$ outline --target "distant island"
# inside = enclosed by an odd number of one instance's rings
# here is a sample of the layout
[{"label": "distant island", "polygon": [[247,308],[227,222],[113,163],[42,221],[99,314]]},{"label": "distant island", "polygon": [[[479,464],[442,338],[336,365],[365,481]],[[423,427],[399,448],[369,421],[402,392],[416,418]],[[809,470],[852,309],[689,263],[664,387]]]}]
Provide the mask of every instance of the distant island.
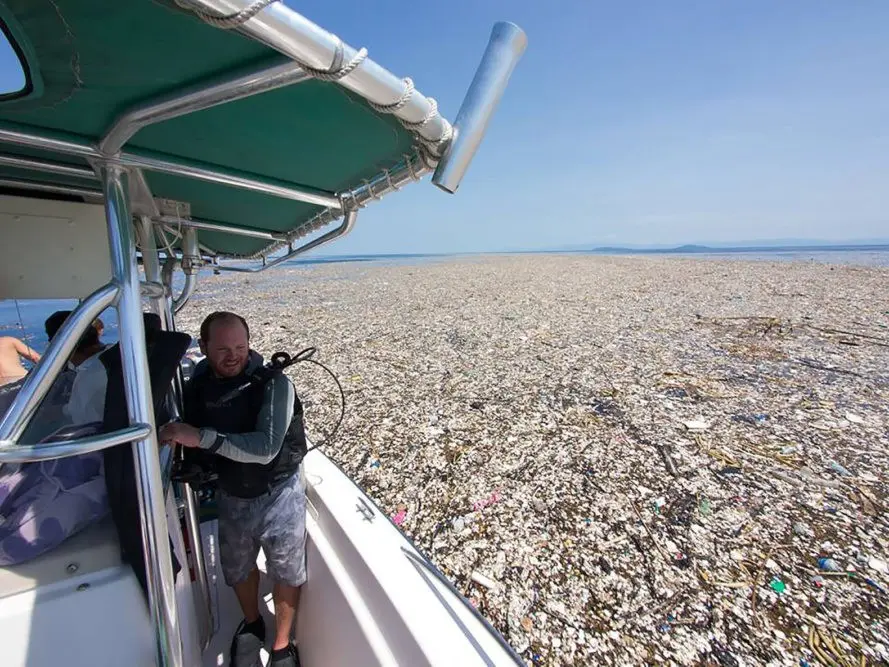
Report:
[{"label": "distant island", "polygon": [[889,252],[889,239],[874,238],[845,241],[831,241],[807,239],[786,239],[730,242],[692,243],[677,245],[651,245],[633,244],[598,246],[594,244],[575,244],[555,247],[530,249],[524,248],[467,252],[427,252],[318,255],[311,254],[287,261],[294,264],[320,264],[338,262],[351,262],[392,261],[457,256],[566,253],[630,255],[647,254],[718,254],[739,253],[859,252]]}]

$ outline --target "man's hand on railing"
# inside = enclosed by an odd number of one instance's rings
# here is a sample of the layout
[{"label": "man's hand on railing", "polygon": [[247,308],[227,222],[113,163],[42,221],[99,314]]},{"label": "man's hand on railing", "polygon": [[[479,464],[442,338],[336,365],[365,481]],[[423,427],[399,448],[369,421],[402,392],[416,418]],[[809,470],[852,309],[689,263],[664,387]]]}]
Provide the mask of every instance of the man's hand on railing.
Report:
[{"label": "man's hand on railing", "polygon": [[159,438],[161,443],[165,444],[180,445],[185,447],[196,448],[200,447],[200,441],[201,437],[199,429],[187,424],[180,422],[170,422],[159,428]]}]

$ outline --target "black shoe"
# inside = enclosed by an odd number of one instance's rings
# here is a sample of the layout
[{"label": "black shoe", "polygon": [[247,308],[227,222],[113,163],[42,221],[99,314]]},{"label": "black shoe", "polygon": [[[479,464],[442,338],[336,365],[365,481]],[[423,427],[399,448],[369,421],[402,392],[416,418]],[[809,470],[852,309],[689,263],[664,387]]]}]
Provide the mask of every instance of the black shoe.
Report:
[{"label": "black shoe", "polygon": [[246,620],[242,621],[235,632],[230,649],[230,667],[262,667],[260,652],[265,642],[265,628],[264,619],[260,616],[257,622],[247,625]]},{"label": "black shoe", "polygon": [[274,657],[276,652],[272,652],[272,657],[267,667],[301,667],[301,665],[297,648],[292,642],[287,649],[287,653],[278,657]]}]

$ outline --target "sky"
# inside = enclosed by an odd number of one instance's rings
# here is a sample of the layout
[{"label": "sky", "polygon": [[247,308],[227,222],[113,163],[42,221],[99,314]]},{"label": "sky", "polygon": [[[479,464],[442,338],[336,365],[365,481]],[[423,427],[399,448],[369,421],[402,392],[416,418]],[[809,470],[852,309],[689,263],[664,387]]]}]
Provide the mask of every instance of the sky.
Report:
[{"label": "sky", "polygon": [[[291,6],[357,48],[366,45],[371,58],[399,76],[410,76],[420,91],[436,98],[445,117],[454,120],[495,21],[508,19],[525,29],[529,43],[458,194],[446,195],[425,180],[364,209],[352,234],[322,254],[495,251],[589,245],[707,243],[787,238],[852,240],[889,237],[889,1],[789,0],[653,1],[602,2],[590,0],[453,0],[446,3],[358,2],[334,3],[315,0],[290,1]],[[9,61],[0,51],[1,84],[8,85]]]},{"label": "sky", "polygon": [[436,97],[445,116],[454,119],[495,21],[510,20],[527,31],[528,45],[458,194],[449,196],[425,181],[364,209],[350,238],[341,241],[335,252],[438,252],[546,248],[580,244],[659,244],[788,238],[849,240],[889,236],[889,1],[747,0],[645,2],[455,0],[444,4],[383,2],[371,4],[300,2],[299,11],[355,46],[367,46],[371,57],[398,75],[410,75],[423,93]]}]

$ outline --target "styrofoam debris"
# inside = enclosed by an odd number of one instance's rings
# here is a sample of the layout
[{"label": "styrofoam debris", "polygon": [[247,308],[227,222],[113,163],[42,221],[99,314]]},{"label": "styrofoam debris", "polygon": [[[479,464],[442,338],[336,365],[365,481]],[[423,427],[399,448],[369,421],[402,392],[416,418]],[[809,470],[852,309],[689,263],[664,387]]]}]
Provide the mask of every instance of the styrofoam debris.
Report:
[{"label": "styrofoam debris", "polygon": [[471,575],[471,580],[489,589],[496,589],[498,586],[497,582],[486,576],[474,570]]}]

